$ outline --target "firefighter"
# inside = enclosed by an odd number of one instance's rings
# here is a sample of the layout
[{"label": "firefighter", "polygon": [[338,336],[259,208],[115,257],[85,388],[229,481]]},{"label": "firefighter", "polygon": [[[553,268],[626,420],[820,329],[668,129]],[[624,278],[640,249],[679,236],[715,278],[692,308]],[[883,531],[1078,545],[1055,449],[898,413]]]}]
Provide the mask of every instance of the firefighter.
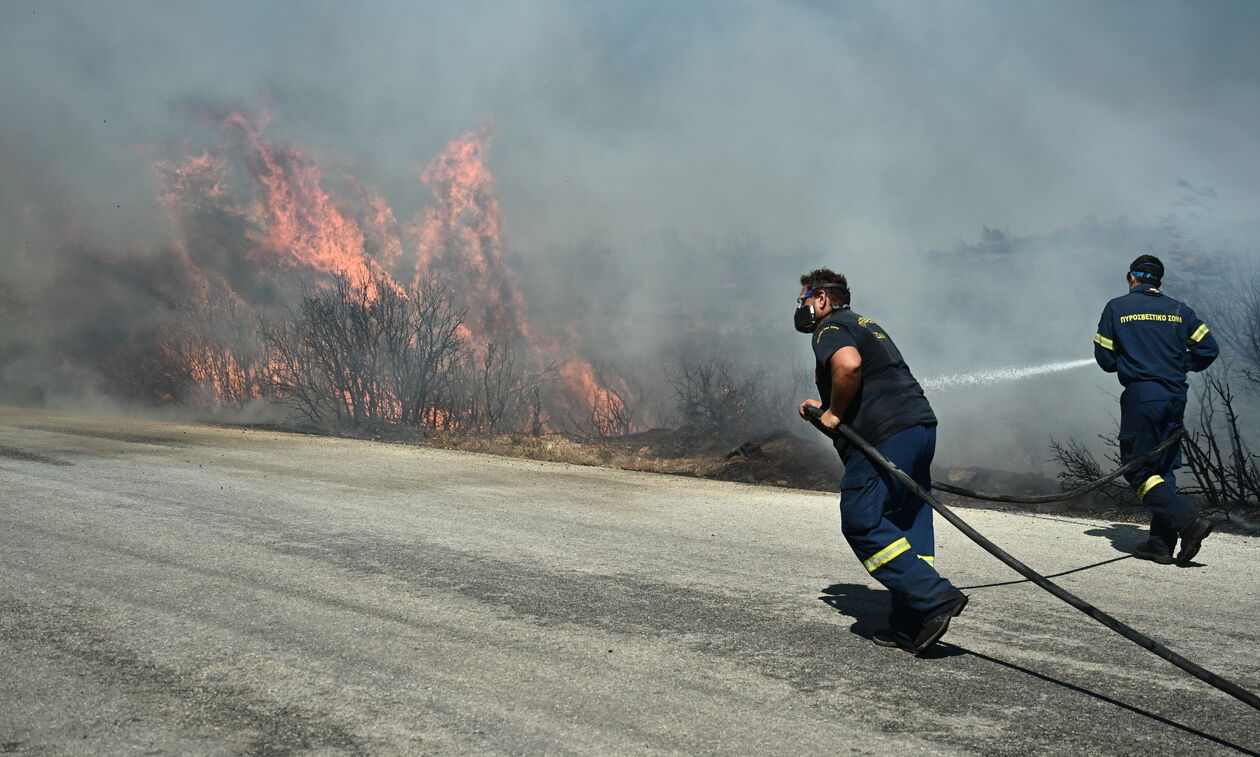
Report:
[{"label": "firefighter", "polygon": [[[937,421],[929,402],[884,327],[851,311],[847,278],[825,268],[802,276],[795,321],[796,330],[810,334],[816,361],[816,383],[822,401],[807,398],[797,407],[801,417],[811,421],[808,406],[825,410],[816,424],[831,432],[844,422],[925,488],[930,489],[930,466],[934,455]],[[873,635],[874,643],[919,654],[943,637],[951,619],[961,612],[969,599],[936,571],[932,511],[927,504],[840,435],[831,434],[844,465],[841,487],[841,530],[848,543],[869,573],[890,591],[892,608],[888,630]]]},{"label": "firefighter", "polygon": [[[1107,303],[1094,340],[1096,361],[1104,371],[1117,373],[1122,386],[1119,446],[1123,464],[1139,457],[1182,427],[1188,387],[1185,372],[1205,370],[1218,356],[1217,342],[1208,327],[1189,306],[1164,294],[1160,288],[1165,268],[1157,256],[1143,255],[1134,260],[1126,277],[1130,292]],[[1181,465],[1180,443],[1175,443],[1125,475],[1141,502],[1151,510],[1150,538],[1135,549],[1134,556],[1162,564],[1188,565],[1214,527],[1212,521],[1199,515],[1194,507],[1176,493],[1174,470]],[[1173,558],[1173,551],[1180,539],[1180,551]]]}]

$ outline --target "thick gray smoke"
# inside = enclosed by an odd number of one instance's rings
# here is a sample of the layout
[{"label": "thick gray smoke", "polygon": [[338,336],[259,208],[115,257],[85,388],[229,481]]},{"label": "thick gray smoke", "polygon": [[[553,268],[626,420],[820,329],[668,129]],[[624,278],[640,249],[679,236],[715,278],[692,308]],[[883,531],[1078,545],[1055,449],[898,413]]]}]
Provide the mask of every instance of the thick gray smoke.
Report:
[{"label": "thick gray smoke", "polygon": [[[54,341],[67,324],[23,321],[32,294],[65,277],[94,281],[93,260],[137,259],[129,290],[111,293],[108,308],[67,307],[67,318],[96,318],[98,340],[116,339],[108,324],[143,306],[179,236],[160,202],[156,163],[198,153],[221,138],[199,116],[225,106],[275,114],[267,134],[307,146],[330,178],[348,174],[380,191],[404,225],[433,201],[417,171],[462,133],[489,125],[509,264],[520,274],[531,313],[544,328],[571,334],[589,360],[666,395],[665,370],[681,351],[722,353],[789,373],[803,390],[810,385],[808,346],[788,325],[799,274],[825,264],[851,277],[855,310],[876,318],[894,335],[919,378],[1089,358],[1095,322],[1106,300],[1123,292],[1124,265],[1142,251],[1168,255],[1170,292],[1216,263],[1205,260],[1251,249],[1260,190],[1260,56],[1254,42],[1260,6],[1238,2],[1027,3],[633,2],[18,2],[0,6],[0,309],[9,343],[17,330]],[[1118,385],[1089,367],[977,390],[960,385],[930,395],[942,418],[942,460],[1039,466],[1050,436],[1109,434]],[[39,362],[9,350],[7,375]]]}]

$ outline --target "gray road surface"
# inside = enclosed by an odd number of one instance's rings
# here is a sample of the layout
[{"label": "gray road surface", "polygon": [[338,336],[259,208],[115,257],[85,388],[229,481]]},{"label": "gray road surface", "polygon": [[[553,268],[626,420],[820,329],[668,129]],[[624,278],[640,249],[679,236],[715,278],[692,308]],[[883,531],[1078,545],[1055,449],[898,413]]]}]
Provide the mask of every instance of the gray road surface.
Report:
[{"label": "gray road surface", "polygon": [[[0,409],[0,754],[1056,754],[1234,754],[1260,750],[1260,713],[1184,674],[1027,583],[947,526],[939,525],[939,565],[973,600],[934,655],[926,660],[872,645],[864,636],[880,626],[886,599],[839,538],[836,496],[301,435]],[[1140,536],[1134,525],[970,510],[962,516],[1020,558],[1067,587],[1210,669],[1260,691],[1260,542],[1214,534],[1193,567],[1158,566],[1122,556]]]}]

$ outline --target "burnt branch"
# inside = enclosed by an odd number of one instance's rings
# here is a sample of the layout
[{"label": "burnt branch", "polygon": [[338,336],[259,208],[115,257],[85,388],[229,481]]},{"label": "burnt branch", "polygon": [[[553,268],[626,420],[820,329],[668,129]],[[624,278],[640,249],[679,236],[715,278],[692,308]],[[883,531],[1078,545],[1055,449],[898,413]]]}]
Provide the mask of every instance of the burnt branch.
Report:
[{"label": "burnt branch", "polygon": [[744,367],[724,358],[701,358],[684,354],[666,374],[675,394],[675,406],[683,427],[699,434],[731,441],[780,427],[785,418],[785,408],[795,406],[790,393],[776,386],[765,369]]},{"label": "burnt branch", "polygon": [[1257,466],[1257,455],[1251,452],[1240,427],[1240,419],[1235,407],[1236,399],[1228,382],[1219,375],[1206,375],[1199,397],[1199,425],[1187,435],[1182,449],[1197,485],[1188,491],[1201,499],[1207,511],[1221,514],[1228,519],[1234,512],[1260,512],[1260,470]]},{"label": "burnt branch", "polygon": [[[1260,472],[1257,455],[1251,451],[1243,432],[1236,406],[1237,400],[1227,380],[1220,374],[1207,374],[1198,397],[1198,416],[1195,423],[1186,427],[1182,442],[1183,461],[1190,474],[1179,482],[1178,491],[1191,499],[1206,513],[1230,519],[1236,514],[1246,514],[1253,519],[1260,510]],[[1057,478],[1065,490],[1077,487],[1101,477],[1105,472],[1083,445],[1071,439],[1065,442],[1051,441],[1052,460],[1062,466]],[[1133,492],[1121,483],[1111,483],[1101,488],[1100,492],[1118,505],[1135,506],[1139,504]],[[1120,465],[1114,437],[1100,437],[1112,450],[1108,455],[1110,466]]]},{"label": "burnt branch", "polygon": [[[1084,444],[1072,439],[1062,442],[1051,439],[1051,460],[1058,463],[1063,469],[1057,475],[1062,490],[1069,491],[1093,482],[1107,474]],[[1135,494],[1123,481],[1113,480],[1096,491],[1115,504],[1121,506],[1135,506],[1139,504]],[[1108,456],[1108,462],[1113,466],[1119,466],[1118,454],[1111,452]],[[1100,435],[1100,439],[1114,447],[1114,440]]]},{"label": "burnt branch", "polygon": [[383,424],[439,426],[448,414],[436,406],[454,365],[460,360],[465,346],[459,334],[464,316],[442,289],[426,281],[408,290],[397,288],[385,276],[378,276],[365,286],[356,286],[347,275],[336,275],[330,287],[303,290],[299,307],[263,331],[272,362],[271,382],[277,398],[318,427],[365,428]]}]

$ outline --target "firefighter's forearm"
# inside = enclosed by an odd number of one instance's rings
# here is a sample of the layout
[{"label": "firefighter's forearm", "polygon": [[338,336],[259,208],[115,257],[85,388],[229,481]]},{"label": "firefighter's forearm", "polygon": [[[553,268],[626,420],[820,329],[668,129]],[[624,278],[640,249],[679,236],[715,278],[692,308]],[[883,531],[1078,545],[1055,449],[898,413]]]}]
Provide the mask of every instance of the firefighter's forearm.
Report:
[{"label": "firefighter's forearm", "polygon": [[861,377],[861,370],[859,366],[849,371],[833,375],[829,406],[829,411],[839,418],[843,418],[845,411],[860,385]]},{"label": "firefighter's forearm", "polygon": [[855,347],[845,346],[835,351],[828,361],[828,368],[831,375],[831,390],[829,400],[828,411],[837,418],[837,424],[843,418],[848,406],[860,387],[862,362],[859,351]]}]

